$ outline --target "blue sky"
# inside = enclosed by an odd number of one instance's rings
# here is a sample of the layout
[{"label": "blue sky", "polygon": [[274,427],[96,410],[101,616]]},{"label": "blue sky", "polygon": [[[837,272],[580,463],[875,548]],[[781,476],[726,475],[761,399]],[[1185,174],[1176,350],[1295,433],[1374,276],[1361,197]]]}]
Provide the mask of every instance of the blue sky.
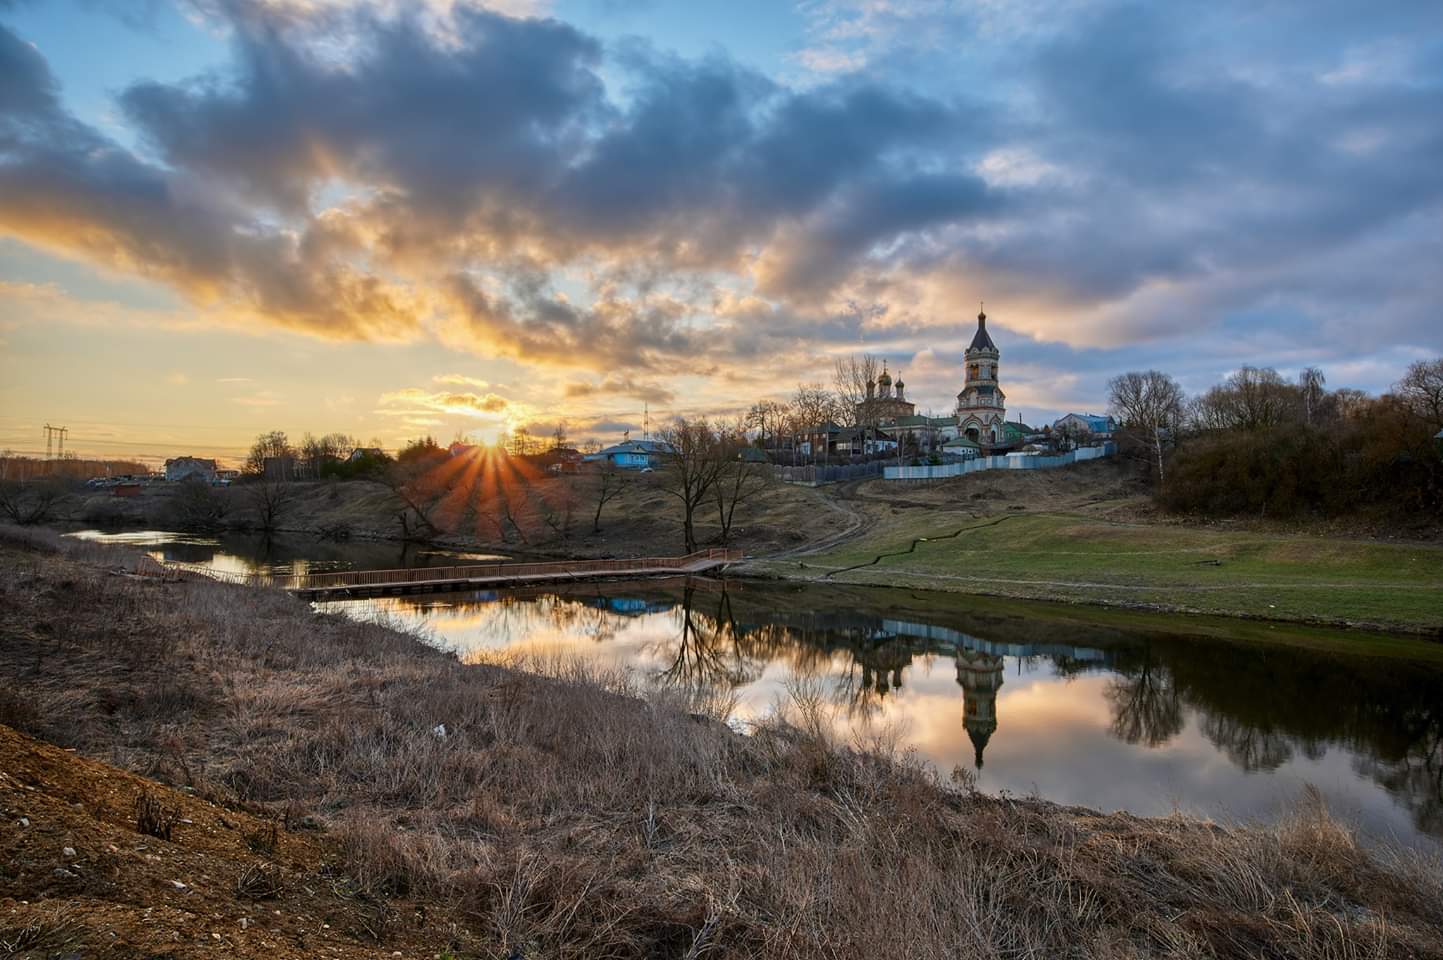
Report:
[{"label": "blue sky", "polygon": [[1410,361],[1443,352],[1443,13],[1435,3],[1121,3],[1108,0],[819,0],[759,2],[364,0],[0,0],[0,242],[0,447],[36,449],[41,423],[73,421],[72,442],[88,452],[163,455],[193,449],[230,454],[261,429],[344,431],[391,444],[425,430],[445,436],[567,421],[577,436],[672,413],[726,413],[828,376],[834,358],[859,349],[884,354],[922,407],[947,412],[961,383],[960,354],[985,298],[1011,410],[1033,421],[1104,405],[1106,379],[1126,369],[1163,368],[1195,393],[1242,364],[1322,367],[1331,385],[1385,391]]}]

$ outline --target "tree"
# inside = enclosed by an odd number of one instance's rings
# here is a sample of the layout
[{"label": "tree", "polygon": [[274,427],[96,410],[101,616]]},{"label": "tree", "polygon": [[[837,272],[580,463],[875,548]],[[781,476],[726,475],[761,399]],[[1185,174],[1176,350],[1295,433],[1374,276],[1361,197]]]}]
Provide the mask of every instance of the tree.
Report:
[{"label": "tree", "polygon": [[264,473],[266,459],[290,457],[295,454],[284,431],[276,430],[259,435],[249,451],[244,469],[247,474],[260,475]]},{"label": "tree", "polygon": [[789,412],[785,404],[770,400],[763,400],[753,404],[745,416],[746,425],[758,431],[759,444],[765,448],[769,439],[774,441],[780,434]]},{"label": "tree", "polygon": [[168,511],[171,521],[182,529],[203,532],[214,531],[220,527],[228,510],[227,500],[217,489],[199,477],[193,476],[181,482],[170,502]]},{"label": "tree", "polygon": [[1309,366],[1301,371],[1298,378],[1298,386],[1303,405],[1305,422],[1310,426],[1314,424],[1326,394],[1326,379],[1320,368]]},{"label": "tree", "polygon": [[307,433],[301,442],[300,453],[304,476],[313,479],[320,479],[327,468],[344,460],[349,453],[360,445],[356,439],[343,433],[332,433],[317,437]]},{"label": "tree", "polygon": [[568,446],[568,435],[565,420],[560,420],[557,424],[552,434],[551,450],[560,450]]},{"label": "tree", "polygon": [[835,360],[833,381],[835,390],[836,402],[833,412],[843,420],[842,425],[862,428],[870,434],[876,425],[876,405],[867,401],[873,398],[875,387],[880,371],[880,363],[874,355],[864,355],[858,359],[855,355]]},{"label": "tree", "polygon": [[720,454],[717,432],[706,418],[678,417],[659,432],[665,447],[663,455],[662,490],[679,500],[682,506],[683,530],[686,552],[691,553],[698,549],[695,531],[695,512],[712,491],[725,464]]},{"label": "tree", "polygon": [[1403,377],[1394,387],[1394,393],[1410,412],[1435,429],[1443,428],[1443,357],[1430,360],[1421,360],[1411,364]]},{"label": "tree", "polygon": [[1243,366],[1223,382],[1209,389],[1195,404],[1194,415],[1199,427],[1210,430],[1256,431],[1269,429],[1287,421],[1299,409],[1297,389],[1285,381],[1274,369]]},{"label": "tree", "polygon": [[791,402],[792,428],[795,436],[804,432],[809,435],[814,433],[828,422],[839,418],[838,409],[841,405],[837,395],[830,391],[821,383],[798,383]]},{"label": "tree", "polygon": [[596,504],[593,520],[592,533],[597,534],[601,533],[600,521],[603,510],[606,504],[618,498],[623,494],[626,483],[625,474],[612,463],[605,463],[598,473]]},{"label": "tree", "polygon": [[719,430],[717,440],[717,451],[722,464],[712,490],[717,504],[722,544],[729,542],[729,537],[737,506],[753,497],[765,487],[769,473],[769,465],[746,457],[747,446],[743,423],[739,422],[729,429]]},{"label": "tree", "polygon": [[1130,440],[1149,451],[1149,461],[1156,470],[1159,485],[1165,478],[1164,452],[1181,423],[1184,409],[1185,395],[1180,385],[1168,374],[1155,370],[1141,372],[1127,372],[1109,381],[1109,408],[1126,430]]},{"label": "tree", "polygon": [[258,528],[268,534],[274,531],[285,514],[289,512],[295,497],[295,487],[278,477],[267,476],[263,473],[244,484],[244,495],[249,504]]},{"label": "tree", "polygon": [[55,508],[69,491],[69,484],[59,475],[51,475],[29,480],[0,480],[0,514],[17,524],[30,525],[46,522]]},{"label": "tree", "polygon": [[564,544],[569,543],[572,533],[574,517],[578,501],[571,477],[562,477],[546,491],[539,494],[539,511],[542,521]]},{"label": "tree", "polygon": [[396,462],[388,466],[381,475],[381,480],[392,492],[398,504],[396,516],[404,539],[419,539],[429,537],[438,531],[432,515],[449,492],[440,467],[447,459],[447,452],[429,436],[411,441],[397,453]]}]

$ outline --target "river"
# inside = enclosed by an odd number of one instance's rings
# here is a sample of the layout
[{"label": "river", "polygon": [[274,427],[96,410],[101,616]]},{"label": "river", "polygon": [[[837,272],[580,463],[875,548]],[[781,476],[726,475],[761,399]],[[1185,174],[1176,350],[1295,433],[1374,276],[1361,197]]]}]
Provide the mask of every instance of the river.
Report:
[{"label": "river", "polygon": [[[681,579],[507,591],[479,591],[320,604],[316,607],[360,618],[387,617],[469,657],[573,656],[634,671],[647,683],[709,687],[735,699],[734,721],[744,728],[798,688],[819,697],[838,741],[894,740],[949,776],[959,769],[983,791],[1149,815],[1183,812],[1228,822],[1277,819],[1295,805],[1307,784],[1319,789],[1332,809],[1368,836],[1443,849],[1443,667],[1422,662],[1316,653],[1305,649],[1188,635],[1187,618],[1170,618],[1167,630],[1137,627],[1129,615],[1077,617],[1063,607],[874,588]],[[87,530],[77,536],[144,547],[160,558],[202,563],[241,573],[424,565],[485,556],[369,543],[336,544],[229,536],[217,540],[155,531],[109,535]]]}]

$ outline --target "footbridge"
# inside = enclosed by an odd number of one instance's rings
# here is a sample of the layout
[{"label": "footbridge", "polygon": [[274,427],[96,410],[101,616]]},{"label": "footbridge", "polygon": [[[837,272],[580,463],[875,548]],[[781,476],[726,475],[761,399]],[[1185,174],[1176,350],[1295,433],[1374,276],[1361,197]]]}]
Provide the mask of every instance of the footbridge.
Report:
[{"label": "footbridge", "polygon": [[329,600],[553,583],[570,583],[603,579],[626,579],[697,574],[719,571],[744,558],[740,549],[714,548],[682,556],[522,563],[494,563],[373,570],[354,570],[290,574],[247,574],[220,570],[203,565],[162,561],[146,555],[137,566],[138,574],[173,579],[207,579],[249,586],[280,588],[311,600]]}]

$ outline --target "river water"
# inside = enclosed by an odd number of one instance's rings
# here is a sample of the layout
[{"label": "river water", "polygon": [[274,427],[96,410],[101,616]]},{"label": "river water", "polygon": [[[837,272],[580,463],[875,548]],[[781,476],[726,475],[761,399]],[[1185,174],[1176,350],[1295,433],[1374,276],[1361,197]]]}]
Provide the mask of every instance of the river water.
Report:
[{"label": "river water", "polygon": [[[1178,811],[1227,821],[1274,820],[1296,805],[1307,784],[1319,789],[1332,809],[1371,837],[1443,849],[1443,667],[1427,663],[1315,653],[1307,650],[1190,635],[1187,618],[1168,618],[1165,631],[1126,615],[1084,614],[1052,606],[872,588],[681,579],[505,591],[479,591],[316,605],[359,618],[385,617],[415,629],[464,656],[575,656],[636,671],[648,682],[718,688],[735,698],[737,724],[764,716],[793,689],[819,694],[839,740],[893,737],[947,774],[960,767],[984,790],[1150,816]],[[152,531],[111,536],[90,531],[78,535],[148,547],[155,555],[244,573],[423,565],[483,556],[382,545],[197,538]]]}]

